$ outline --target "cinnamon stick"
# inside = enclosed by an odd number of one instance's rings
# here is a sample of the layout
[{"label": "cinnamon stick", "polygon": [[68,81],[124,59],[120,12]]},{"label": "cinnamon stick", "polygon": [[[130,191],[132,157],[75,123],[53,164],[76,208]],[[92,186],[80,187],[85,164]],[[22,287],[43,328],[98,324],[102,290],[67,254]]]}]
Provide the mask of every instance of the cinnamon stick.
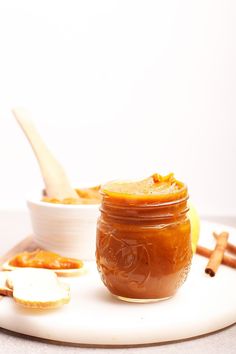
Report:
[{"label": "cinnamon stick", "polygon": [[[231,253],[236,255],[236,246],[231,243],[228,242],[227,245],[226,250]],[[216,240],[217,240],[217,239],[219,236],[220,235],[215,232],[213,232],[213,235]]]},{"label": "cinnamon stick", "polygon": [[[236,270],[236,258],[231,257],[226,255],[223,255],[223,258],[221,263],[232,268],[235,268]],[[197,248],[196,253],[204,257],[208,258],[212,255],[213,251],[205,247],[198,245]]]},{"label": "cinnamon stick", "polygon": [[217,237],[215,249],[214,250],[210,257],[209,261],[205,269],[205,273],[209,274],[211,277],[215,276],[216,273],[222,261],[227,245],[227,243],[229,235],[227,232],[223,232]]}]

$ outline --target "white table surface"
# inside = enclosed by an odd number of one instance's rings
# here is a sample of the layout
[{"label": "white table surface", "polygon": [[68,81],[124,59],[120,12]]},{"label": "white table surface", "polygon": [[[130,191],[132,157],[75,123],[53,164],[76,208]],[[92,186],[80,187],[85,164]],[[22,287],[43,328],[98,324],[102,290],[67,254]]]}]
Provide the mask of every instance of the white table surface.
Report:
[{"label": "white table surface", "polygon": [[[20,336],[16,334],[0,329],[0,353],[5,354],[20,353],[29,354],[45,353],[49,354],[54,353],[83,353],[87,354],[92,353],[100,354],[104,353],[108,354],[112,353],[116,354],[151,353],[161,353],[170,354],[172,353],[179,354],[211,353],[216,354],[220,353],[229,354],[236,354],[236,324],[221,331],[193,339],[183,341],[160,344],[136,348],[89,348],[63,345],[61,344],[48,343],[25,336]],[[1,254],[3,254],[16,243],[26,236],[30,229],[30,223],[27,215],[23,210],[22,212],[10,210],[6,211],[0,210],[0,218],[1,228],[5,233],[0,235],[0,246]],[[218,217],[216,218],[208,218],[208,220],[216,221],[236,227],[236,218]],[[17,223],[19,226],[17,235],[10,233],[9,224],[14,221],[15,226]]]}]

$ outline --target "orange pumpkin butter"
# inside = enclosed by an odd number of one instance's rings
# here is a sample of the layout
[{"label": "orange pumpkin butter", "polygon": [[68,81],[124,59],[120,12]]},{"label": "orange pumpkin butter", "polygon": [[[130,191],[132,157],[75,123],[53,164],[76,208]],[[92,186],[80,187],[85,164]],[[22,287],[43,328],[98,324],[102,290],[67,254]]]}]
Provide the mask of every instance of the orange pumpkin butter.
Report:
[{"label": "orange pumpkin butter", "polygon": [[15,267],[31,267],[35,268],[58,269],[78,269],[83,267],[83,261],[71,258],[62,257],[54,253],[48,251],[42,250],[36,250],[32,252],[27,252],[27,251],[20,253],[16,255],[9,261],[9,265]]},{"label": "orange pumpkin butter", "polygon": [[99,204],[101,201],[100,189],[100,185],[97,186],[88,188],[80,189],[75,189],[75,190],[79,197],[79,199],[68,198],[61,200],[53,198],[49,198],[46,196],[43,197],[42,201],[55,204],[67,204],[71,205],[76,204]]},{"label": "orange pumpkin butter", "polygon": [[103,282],[112,294],[124,300],[145,302],[163,299],[173,296],[177,290],[185,280],[189,270],[192,256],[190,232],[190,223],[187,213],[188,209],[187,202],[188,196],[187,187],[181,182],[176,180],[172,174],[165,176],[156,174],[144,180],[133,182],[112,182],[102,187],[102,195],[101,214],[97,227],[97,236],[96,257],[97,263]]}]

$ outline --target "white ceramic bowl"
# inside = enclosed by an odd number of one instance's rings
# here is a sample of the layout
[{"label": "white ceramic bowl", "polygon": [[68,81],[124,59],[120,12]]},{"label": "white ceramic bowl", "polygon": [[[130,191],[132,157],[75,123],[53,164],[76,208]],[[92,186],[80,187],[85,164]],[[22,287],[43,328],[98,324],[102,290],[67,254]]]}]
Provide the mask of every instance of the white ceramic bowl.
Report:
[{"label": "white ceramic bowl", "polygon": [[72,257],[84,260],[95,260],[96,238],[96,225],[99,214],[99,204],[95,205],[72,205],[56,204],[39,201],[36,199],[34,200],[28,200],[27,203],[29,210],[32,224],[34,241],[41,247],[45,249],[68,257]]}]

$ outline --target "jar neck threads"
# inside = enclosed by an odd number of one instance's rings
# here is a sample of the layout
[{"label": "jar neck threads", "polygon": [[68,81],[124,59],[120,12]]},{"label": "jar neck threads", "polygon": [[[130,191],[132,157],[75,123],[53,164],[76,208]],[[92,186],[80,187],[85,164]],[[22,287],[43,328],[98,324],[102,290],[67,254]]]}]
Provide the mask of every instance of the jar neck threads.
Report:
[{"label": "jar neck threads", "polygon": [[189,209],[187,204],[188,196],[179,200],[163,203],[150,203],[146,202],[142,204],[140,203],[139,205],[130,203],[116,203],[113,197],[112,199],[106,196],[103,200],[101,206],[100,211],[105,217],[123,221],[123,220],[136,222],[155,221],[163,222],[164,220],[169,223],[173,220],[181,219],[185,216]]}]

